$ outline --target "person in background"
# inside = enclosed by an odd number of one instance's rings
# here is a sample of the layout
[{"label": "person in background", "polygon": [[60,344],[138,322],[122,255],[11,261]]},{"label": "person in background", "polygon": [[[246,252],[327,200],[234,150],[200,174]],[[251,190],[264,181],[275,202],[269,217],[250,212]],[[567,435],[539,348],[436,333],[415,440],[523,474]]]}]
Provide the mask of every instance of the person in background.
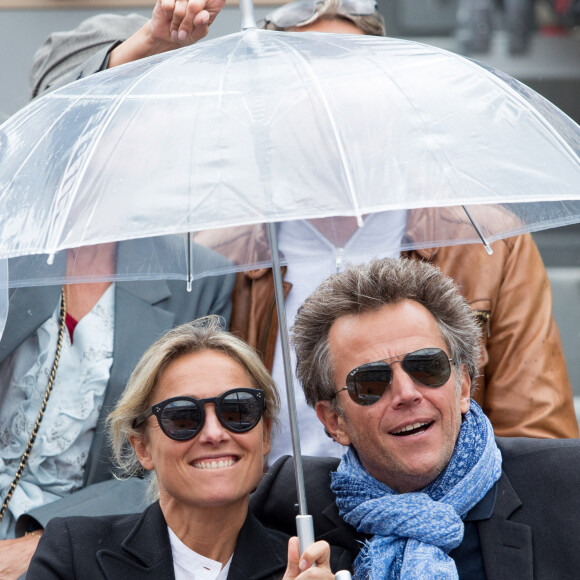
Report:
[{"label": "person in background", "polygon": [[[173,280],[111,281],[135,257],[146,256],[153,269],[175,251],[182,251],[183,242],[175,237],[162,237],[77,248],[56,255],[51,271],[77,279],[98,272],[104,281],[100,282],[17,288],[11,292],[7,324],[0,343],[0,568],[0,578],[16,578],[25,571],[46,522],[54,515],[62,513],[61,497],[78,504],[80,497],[91,497],[104,481],[113,479],[110,451],[104,432],[104,420],[123,390],[133,368],[145,350],[164,332],[172,327],[208,314],[217,314],[229,322],[234,275],[226,275],[194,281],[191,293],[187,291],[185,282]],[[187,30],[190,41],[204,36],[208,25],[221,4],[207,10],[198,2],[194,14],[187,3],[175,44],[179,42],[180,31]],[[90,513],[100,514],[123,509],[125,503],[114,494],[107,494],[107,501],[93,502]],[[194,260],[200,265],[228,262],[207,248],[194,246]],[[41,257],[10,260],[10,271],[23,265],[48,268]],[[150,24],[158,32],[163,25],[157,7]],[[165,18],[166,39],[172,39],[171,28],[179,18]],[[185,6],[180,0],[176,10]],[[138,498],[140,493],[128,492]]]},{"label": "person in background", "polygon": [[103,14],[88,18],[72,31],[52,33],[35,54],[30,73],[31,99],[44,93],[99,71],[125,63],[193,44],[206,36],[210,26],[225,4],[225,0],[157,0],[150,19],[134,13],[126,16]]},{"label": "person in background", "polygon": [[[473,390],[473,397],[488,416],[497,435],[551,438],[579,437],[572,394],[559,333],[552,314],[552,295],[547,273],[532,237],[527,234],[492,243],[493,255],[489,257],[482,245],[474,244],[393,252],[390,257],[402,256],[436,265],[452,278],[476,315],[484,348]],[[280,249],[287,263],[284,280],[288,321],[292,320],[303,301],[326,277],[344,267],[343,255],[359,253],[361,263],[377,255],[360,253],[376,239],[381,244],[395,246],[413,243],[435,222],[435,211],[443,215],[443,220],[455,223],[458,230],[470,232],[470,222],[461,223],[451,207],[382,213],[365,216],[363,228],[358,228],[355,218],[348,217],[281,223],[278,230]],[[384,23],[373,0],[326,0],[322,2],[303,0],[284,5],[266,16],[260,24],[262,28],[279,31],[385,35]],[[265,363],[279,385],[285,384],[271,269],[261,269],[237,277],[231,327],[263,353]],[[305,399],[299,395],[297,402],[302,452],[307,455],[341,455],[343,449],[325,437]],[[249,255],[267,256],[267,234],[256,226],[242,246]],[[291,452],[290,429],[274,440],[271,460]],[[326,247],[328,259],[309,264],[300,258],[314,247],[318,257]]]}]

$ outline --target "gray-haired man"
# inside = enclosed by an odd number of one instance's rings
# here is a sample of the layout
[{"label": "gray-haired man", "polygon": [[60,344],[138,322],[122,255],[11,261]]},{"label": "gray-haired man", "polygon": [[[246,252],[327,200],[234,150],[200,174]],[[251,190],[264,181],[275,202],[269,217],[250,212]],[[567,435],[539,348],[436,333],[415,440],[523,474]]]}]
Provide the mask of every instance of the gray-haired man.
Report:
[{"label": "gray-haired man", "polygon": [[[305,302],[299,310],[293,332],[297,358],[297,373],[308,401],[331,436],[348,449],[331,481],[340,516],[368,539],[354,565],[360,578],[573,578],[580,568],[580,556],[572,540],[579,532],[580,498],[576,492],[580,483],[580,442],[576,440],[495,439],[489,421],[469,395],[478,371],[480,336],[475,316],[450,279],[425,262],[386,259],[346,270],[327,279]],[[310,505],[311,512],[329,514],[322,505]]]}]

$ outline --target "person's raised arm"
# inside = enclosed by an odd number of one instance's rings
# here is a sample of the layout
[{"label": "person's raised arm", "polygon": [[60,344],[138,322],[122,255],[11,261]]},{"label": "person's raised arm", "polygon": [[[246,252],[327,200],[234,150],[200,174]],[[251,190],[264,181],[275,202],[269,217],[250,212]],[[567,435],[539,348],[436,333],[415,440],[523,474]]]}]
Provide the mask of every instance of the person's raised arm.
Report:
[{"label": "person's raised arm", "polygon": [[150,20],[134,34],[111,51],[109,55],[108,68],[192,44],[205,37],[211,24],[224,5],[226,0],[157,0]]},{"label": "person's raised arm", "polygon": [[192,44],[206,36],[210,25],[224,5],[226,0],[158,0],[149,19],[137,14],[122,15],[112,14],[101,14],[88,18],[72,31],[52,33],[35,54],[30,75],[31,97],[34,98],[105,69]]}]

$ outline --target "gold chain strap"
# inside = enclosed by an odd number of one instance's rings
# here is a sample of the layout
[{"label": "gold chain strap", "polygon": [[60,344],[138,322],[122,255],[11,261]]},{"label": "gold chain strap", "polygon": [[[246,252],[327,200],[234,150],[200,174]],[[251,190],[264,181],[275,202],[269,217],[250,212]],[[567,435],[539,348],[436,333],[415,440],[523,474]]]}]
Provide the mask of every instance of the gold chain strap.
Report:
[{"label": "gold chain strap", "polygon": [[9,503],[26,466],[40,427],[53,386],[62,348],[65,327],[66,325],[66,308],[64,286],[61,294],[60,321],[55,358],[49,378],[49,379],[40,410],[27,445],[25,450],[21,458],[19,466],[0,510],[0,522],[1,522],[7,509]]}]

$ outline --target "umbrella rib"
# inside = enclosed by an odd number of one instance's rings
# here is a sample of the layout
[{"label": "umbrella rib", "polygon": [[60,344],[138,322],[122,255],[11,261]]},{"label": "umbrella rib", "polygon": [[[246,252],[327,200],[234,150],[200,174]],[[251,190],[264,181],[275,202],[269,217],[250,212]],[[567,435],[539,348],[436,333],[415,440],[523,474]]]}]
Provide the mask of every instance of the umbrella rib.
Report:
[{"label": "umbrella rib", "polygon": [[338,149],[347,184],[348,190],[354,209],[355,217],[360,228],[363,225],[362,214],[356,195],[353,179],[348,165],[345,147],[329,104],[325,94],[313,71],[311,66],[301,53],[296,50],[292,45],[284,41],[277,34],[276,38],[285,48],[295,56],[297,61],[301,63],[305,71],[316,90],[323,104],[329,120],[334,138]]},{"label": "umbrella rib", "polygon": [[[167,61],[161,60],[149,69],[149,70],[132,81],[126,89],[114,98],[115,103],[107,113],[106,117],[99,129],[96,137],[91,143],[89,147],[89,152],[84,157],[81,167],[75,176],[70,192],[67,196],[69,200],[67,212],[63,212],[68,216],[72,203],[72,201],[78,190],[81,182],[95,153],[97,146],[106,130],[110,125],[113,119],[120,107],[124,97],[150,75]],[[64,229],[65,219],[61,219],[59,231],[54,234],[53,239],[58,240]],[[67,172],[65,171],[59,185],[59,192],[63,183],[67,177]],[[121,241],[121,237],[117,236],[117,241]],[[56,240],[54,248],[57,244]],[[56,226],[53,230],[55,232]]]},{"label": "umbrella rib", "polygon": [[[51,134],[52,129],[57,126],[63,117],[81,100],[82,96],[80,96],[67,106],[57,117],[43,133],[41,137],[30,150],[16,171],[5,189],[9,190],[25,165],[38,148]],[[53,223],[54,214],[58,205],[58,197],[51,205],[50,216],[48,219],[49,223]],[[50,253],[48,238],[52,237],[47,232],[47,238],[45,241],[45,245]],[[50,100],[54,98],[52,94],[45,96],[45,100]]]},{"label": "umbrella rib", "polygon": [[[517,100],[519,104],[523,103],[529,111],[533,112],[536,119],[547,131],[567,152],[576,164],[580,166],[580,156],[574,150],[567,141],[563,139],[561,135],[547,120],[545,116],[534,105],[531,100],[524,99],[520,93],[513,88],[510,83],[494,72],[496,69],[490,70],[490,67],[486,66],[471,59],[465,58],[469,66],[478,70],[483,69],[493,83],[502,87],[504,90],[509,91],[513,98]],[[506,74],[498,69],[498,73]],[[560,111],[564,116],[569,117]]]},{"label": "umbrella rib", "polygon": [[481,240],[488,254],[491,255],[493,254],[493,251],[478,225],[468,210],[465,205],[461,205],[464,211]]}]

